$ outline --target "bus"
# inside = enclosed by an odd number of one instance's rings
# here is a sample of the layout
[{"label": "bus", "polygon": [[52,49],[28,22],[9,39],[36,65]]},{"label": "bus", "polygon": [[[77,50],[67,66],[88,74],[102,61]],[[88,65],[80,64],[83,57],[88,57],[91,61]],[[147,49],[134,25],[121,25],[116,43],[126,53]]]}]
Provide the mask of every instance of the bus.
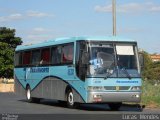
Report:
[{"label": "bus", "polygon": [[121,106],[123,102],[133,102],[138,104],[141,99],[141,88],[142,82],[140,73],[140,64],[139,60],[137,42],[133,40],[114,36],[104,37],[76,37],[60,38],[35,44],[29,45],[23,45],[17,46],[16,51],[15,49],[14,66],[15,92],[21,95],[25,95],[28,102],[39,102],[42,98],[51,99],[57,100],[66,104],[70,108],[75,107],[81,103],[107,103],[112,110],[118,110]]}]

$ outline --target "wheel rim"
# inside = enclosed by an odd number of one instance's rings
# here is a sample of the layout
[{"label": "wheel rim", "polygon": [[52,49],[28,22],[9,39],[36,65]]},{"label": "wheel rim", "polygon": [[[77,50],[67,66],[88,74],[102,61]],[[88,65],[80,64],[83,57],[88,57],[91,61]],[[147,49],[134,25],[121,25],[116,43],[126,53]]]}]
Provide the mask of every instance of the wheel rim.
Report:
[{"label": "wheel rim", "polygon": [[73,97],[73,93],[71,92],[69,92],[68,97],[68,103],[72,106],[74,103]]},{"label": "wheel rim", "polygon": [[27,89],[27,99],[30,100],[30,95],[31,97],[30,90],[30,89]]}]

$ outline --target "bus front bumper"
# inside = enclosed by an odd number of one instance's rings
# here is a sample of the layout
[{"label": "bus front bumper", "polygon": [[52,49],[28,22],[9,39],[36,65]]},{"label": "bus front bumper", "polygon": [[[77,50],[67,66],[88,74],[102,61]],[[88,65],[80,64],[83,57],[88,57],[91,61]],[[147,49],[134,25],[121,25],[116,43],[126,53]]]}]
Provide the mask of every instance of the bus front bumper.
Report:
[{"label": "bus front bumper", "polygon": [[87,103],[98,103],[113,102],[138,102],[136,103],[140,102],[141,98],[141,92],[88,92],[88,99]]}]

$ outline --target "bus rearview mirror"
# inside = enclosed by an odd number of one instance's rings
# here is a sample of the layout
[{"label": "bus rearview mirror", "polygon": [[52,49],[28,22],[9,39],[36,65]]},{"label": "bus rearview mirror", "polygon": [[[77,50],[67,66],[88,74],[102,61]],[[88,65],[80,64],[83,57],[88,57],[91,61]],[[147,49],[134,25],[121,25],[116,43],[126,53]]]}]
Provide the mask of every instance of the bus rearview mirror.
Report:
[{"label": "bus rearview mirror", "polygon": [[84,65],[88,64],[89,58],[88,54],[85,50],[82,54],[82,64]]},{"label": "bus rearview mirror", "polygon": [[139,53],[139,63],[141,68],[145,67],[144,66],[144,57],[143,53]]}]

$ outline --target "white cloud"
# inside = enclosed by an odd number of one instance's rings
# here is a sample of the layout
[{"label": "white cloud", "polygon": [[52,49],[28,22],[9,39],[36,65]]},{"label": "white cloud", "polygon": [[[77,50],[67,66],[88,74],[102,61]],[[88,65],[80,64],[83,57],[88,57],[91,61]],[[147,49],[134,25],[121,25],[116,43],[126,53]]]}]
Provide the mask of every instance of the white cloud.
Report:
[{"label": "white cloud", "polygon": [[6,16],[0,16],[0,22],[8,22],[20,20],[24,19],[33,18],[40,18],[53,17],[54,15],[42,12],[34,11],[26,11],[28,12],[20,13],[16,13],[10,14]]},{"label": "white cloud", "polygon": [[11,14],[9,17],[13,19],[17,19],[22,18],[22,14],[18,13],[14,14]]},{"label": "white cloud", "polygon": [[41,35],[42,34],[50,34],[55,31],[52,30],[47,28],[39,27],[34,27],[36,28],[31,28],[33,29],[29,30],[27,34]]},{"label": "white cloud", "polygon": [[127,3],[129,4],[119,5],[117,8],[118,12],[122,12],[126,13],[129,12],[133,12],[142,11],[143,9],[142,5],[137,3]]},{"label": "white cloud", "polygon": [[[117,12],[124,13],[129,13],[133,12],[131,13],[144,12],[160,12],[160,5],[158,5],[152,2],[148,2],[144,3],[129,3],[118,5],[116,5]],[[112,4],[108,4],[110,5],[105,5],[103,6],[99,5],[95,6],[94,10],[97,12],[112,12]]]},{"label": "white cloud", "polygon": [[31,11],[27,11],[27,16],[32,17],[49,17],[53,16],[53,15],[46,13],[37,11],[29,10]]},{"label": "white cloud", "polygon": [[15,20],[19,20],[23,18],[23,15],[19,13],[14,13],[16,14],[12,14],[7,16],[1,16],[0,18],[0,22],[6,22]]},{"label": "white cloud", "polygon": [[95,11],[100,12],[112,12],[112,5],[111,4],[106,6],[101,6],[99,5],[95,6]]},{"label": "white cloud", "polygon": [[160,12],[160,5],[158,6],[152,6],[149,11],[154,12]]},{"label": "white cloud", "polygon": [[41,27],[37,27],[33,28],[29,30],[28,29],[25,33],[26,35],[25,39],[30,41],[27,41],[23,44],[28,44],[32,43],[33,44],[41,42],[47,40],[52,39],[56,36],[53,36],[56,34],[52,34],[56,31],[53,30]]},{"label": "white cloud", "polygon": [[[117,12],[125,13],[129,12],[133,12],[142,10],[144,8],[140,5],[142,4],[134,3],[127,3],[129,4],[117,5],[116,10],[117,8]],[[95,11],[100,12],[112,12],[112,4],[110,4],[105,6],[101,6],[99,5],[95,6]]]},{"label": "white cloud", "polygon": [[160,12],[160,5],[156,4],[152,2],[146,2],[145,5],[146,5],[146,9],[150,12]]},{"label": "white cloud", "polygon": [[41,27],[36,27],[38,28],[33,28],[33,32],[41,32],[39,33],[44,32],[49,31]]}]

